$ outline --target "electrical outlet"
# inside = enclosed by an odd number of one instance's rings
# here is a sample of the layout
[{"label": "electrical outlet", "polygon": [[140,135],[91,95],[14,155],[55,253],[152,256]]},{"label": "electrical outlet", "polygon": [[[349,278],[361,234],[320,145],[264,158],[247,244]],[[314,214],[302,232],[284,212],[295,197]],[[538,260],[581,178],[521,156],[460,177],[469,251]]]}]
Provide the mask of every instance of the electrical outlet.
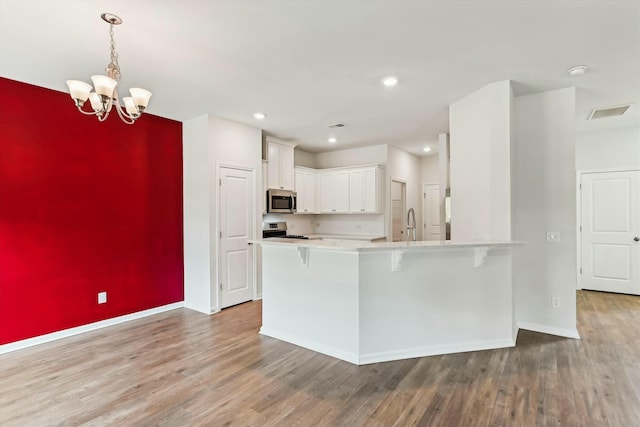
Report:
[{"label": "electrical outlet", "polygon": [[560,234],[559,232],[555,232],[549,231],[551,232],[547,232],[547,242],[555,243],[559,243],[560,241]]},{"label": "electrical outlet", "polygon": [[560,308],[560,302],[558,297],[552,297],[551,302],[552,308],[556,308],[556,309]]},{"label": "electrical outlet", "polygon": [[107,292],[99,292],[98,295],[98,304],[103,304],[107,302]]}]

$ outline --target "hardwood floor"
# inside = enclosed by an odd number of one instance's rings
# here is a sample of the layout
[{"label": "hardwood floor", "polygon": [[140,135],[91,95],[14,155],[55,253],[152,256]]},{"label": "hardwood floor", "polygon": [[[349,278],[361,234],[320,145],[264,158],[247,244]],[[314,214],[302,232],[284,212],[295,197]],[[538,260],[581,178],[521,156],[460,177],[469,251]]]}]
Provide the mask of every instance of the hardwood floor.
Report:
[{"label": "hardwood floor", "polygon": [[144,426],[249,425],[304,426],[438,426],[640,426],[640,297],[578,291],[578,318],[581,341],[521,331],[515,348],[446,355],[375,364],[360,367],[257,334],[260,325],[261,303],[253,302],[237,306],[210,317],[185,308],[0,356],[0,426],[90,425]]}]

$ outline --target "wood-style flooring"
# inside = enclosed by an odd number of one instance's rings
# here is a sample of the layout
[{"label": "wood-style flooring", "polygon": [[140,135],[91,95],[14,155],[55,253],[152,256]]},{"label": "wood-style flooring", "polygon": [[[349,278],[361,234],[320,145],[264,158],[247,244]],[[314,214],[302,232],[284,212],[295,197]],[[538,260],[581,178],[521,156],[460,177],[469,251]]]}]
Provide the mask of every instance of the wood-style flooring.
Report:
[{"label": "wood-style flooring", "polygon": [[0,426],[198,426],[254,425],[259,426],[508,426],[640,426],[640,297],[581,291],[577,292],[580,341],[521,331],[515,348],[426,357],[357,367],[348,363],[257,334],[261,320],[261,302],[246,303],[210,317],[184,308],[0,356]]}]

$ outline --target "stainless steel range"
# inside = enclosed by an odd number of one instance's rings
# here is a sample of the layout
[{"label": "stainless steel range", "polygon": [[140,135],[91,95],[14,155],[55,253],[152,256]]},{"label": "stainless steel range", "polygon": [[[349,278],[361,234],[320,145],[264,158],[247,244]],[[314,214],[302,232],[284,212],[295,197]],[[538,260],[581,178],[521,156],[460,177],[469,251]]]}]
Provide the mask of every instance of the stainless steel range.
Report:
[{"label": "stainless steel range", "polygon": [[263,238],[269,238],[276,237],[281,238],[304,239],[308,239],[308,237],[300,235],[291,235],[287,234],[287,227],[286,222],[282,221],[279,222],[263,223]]}]

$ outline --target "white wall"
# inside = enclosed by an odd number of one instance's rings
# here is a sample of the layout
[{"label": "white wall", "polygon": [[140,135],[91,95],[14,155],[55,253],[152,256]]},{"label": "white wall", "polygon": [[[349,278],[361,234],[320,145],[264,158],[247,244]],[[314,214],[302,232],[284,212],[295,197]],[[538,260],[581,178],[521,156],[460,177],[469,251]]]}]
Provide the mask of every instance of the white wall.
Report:
[{"label": "white wall", "polygon": [[294,166],[301,166],[311,168],[316,168],[316,157],[314,153],[307,152],[302,150],[298,148],[295,148],[294,153]]},{"label": "white wall", "polygon": [[387,218],[386,223],[386,236],[391,242],[392,234],[391,201],[391,180],[397,180],[406,182],[406,206],[407,210],[413,207],[415,213],[417,228],[417,239],[422,241],[422,227],[418,226],[422,217],[421,189],[420,172],[420,159],[416,156],[406,152],[394,146],[389,145],[388,149],[386,173],[386,182],[387,182],[385,194]]},{"label": "white wall", "polygon": [[[219,310],[217,265],[219,256],[218,189],[218,175],[220,166],[235,166],[253,170],[255,194],[254,203],[255,218],[254,227],[254,238],[261,229],[261,192],[257,190],[262,188],[261,160],[262,130],[229,120],[213,116],[202,116],[183,123],[183,168],[184,180],[183,187],[184,195],[185,299],[185,306],[209,314]],[[256,281],[258,276],[254,274]]]},{"label": "white wall", "polygon": [[454,103],[450,107],[450,172],[451,194],[451,230],[452,240],[510,240],[511,231],[510,218],[510,155],[512,90],[510,81],[502,81],[490,84]]},{"label": "white wall", "polygon": [[315,154],[316,168],[321,169],[326,168],[352,166],[367,164],[387,164],[387,145],[377,145],[375,146],[349,149]]},{"label": "white wall", "polygon": [[210,276],[211,242],[210,219],[211,210],[209,205],[211,193],[210,185],[209,146],[207,135],[208,117],[204,115],[199,117],[183,122],[183,181],[184,263],[184,303],[186,307],[202,312],[209,312],[211,297]]},{"label": "white wall", "polygon": [[624,168],[635,169],[640,169],[640,127],[627,128],[595,131],[578,133],[576,136],[576,169],[580,171],[609,169],[620,169]]},{"label": "white wall", "polygon": [[439,184],[440,180],[439,173],[439,157],[436,153],[436,155],[425,156],[420,158],[420,184]]},{"label": "white wall", "polygon": [[[512,147],[512,180],[513,240],[526,242],[526,246],[514,250],[514,281],[516,289],[516,315],[520,328],[566,336],[577,336],[576,323],[576,186],[575,167],[575,88],[564,89],[514,98],[514,139]],[[545,236],[548,231],[560,232],[560,243],[548,243]],[[551,297],[559,297],[561,308],[557,310],[551,307]]]}]

